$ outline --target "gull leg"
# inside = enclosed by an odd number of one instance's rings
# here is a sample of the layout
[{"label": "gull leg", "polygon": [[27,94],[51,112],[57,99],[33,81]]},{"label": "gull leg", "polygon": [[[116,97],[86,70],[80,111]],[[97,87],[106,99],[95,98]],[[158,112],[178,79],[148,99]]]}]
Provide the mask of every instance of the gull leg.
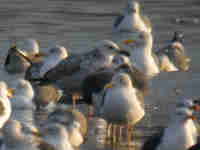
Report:
[{"label": "gull leg", "polygon": [[119,141],[121,145],[122,139],[122,132],[123,126],[119,126]]},{"label": "gull leg", "polygon": [[80,99],[79,98],[79,94],[77,93],[73,93],[72,96],[72,109],[75,109],[76,107],[76,100]]},{"label": "gull leg", "polygon": [[112,124],[111,123],[107,125],[106,134],[106,138],[109,139],[111,135],[110,129],[111,131]]},{"label": "gull leg", "polygon": [[126,134],[127,138],[128,148],[130,148],[131,142],[131,134],[130,130],[131,128],[129,124],[126,129]]},{"label": "gull leg", "polygon": [[115,144],[116,142],[116,125],[113,124],[112,127],[112,144]]},{"label": "gull leg", "polygon": [[88,119],[90,120],[92,117],[93,113],[93,109],[92,105],[88,105]]}]

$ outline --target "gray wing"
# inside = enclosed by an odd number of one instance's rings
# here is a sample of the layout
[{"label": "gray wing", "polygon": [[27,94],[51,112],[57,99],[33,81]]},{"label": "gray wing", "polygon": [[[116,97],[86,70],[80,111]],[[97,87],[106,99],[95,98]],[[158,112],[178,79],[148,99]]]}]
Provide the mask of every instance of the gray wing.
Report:
[{"label": "gray wing", "polygon": [[114,22],[113,27],[116,28],[117,28],[124,18],[124,15],[121,15],[117,17]]}]

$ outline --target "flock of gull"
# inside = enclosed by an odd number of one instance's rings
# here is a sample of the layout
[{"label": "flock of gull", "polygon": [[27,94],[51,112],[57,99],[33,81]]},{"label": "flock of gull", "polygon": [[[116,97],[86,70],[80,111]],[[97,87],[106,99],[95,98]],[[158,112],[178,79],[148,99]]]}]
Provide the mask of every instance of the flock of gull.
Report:
[{"label": "flock of gull", "polygon": [[[107,124],[106,135],[115,143],[122,138],[122,129],[126,128],[127,145],[130,147],[131,137],[131,128],[143,119],[145,115],[145,100],[148,100],[149,81],[161,72],[182,71],[188,71],[190,59],[187,56],[183,44],[183,33],[179,32],[175,32],[173,38],[167,46],[155,52],[152,50],[153,44],[153,40],[151,23],[148,17],[141,15],[139,2],[135,0],[128,0],[124,13],[115,20],[113,26],[113,30],[119,34],[129,34],[128,39],[123,39],[122,44],[130,48],[130,50],[123,50],[120,45],[110,40],[104,40],[97,42],[93,49],[89,52],[81,54],[70,54],[64,46],[56,45],[49,49],[48,53],[43,53],[39,51],[39,46],[36,40],[32,39],[26,39],[21,47],[15,42],[9,50],[4,65],[5,70],[12,75],[21,73],[25,73],[24,79],[16,79],[16,87],[8,87],[7,83],[3,81],[0,82],[0,127],[2,131],[1,146],[1,150],[40,150],[44,149],[59,150],[73,150],[80,146],[84,141],[87,131],[87,121],[92,120],[95,115],[106,120]],[[147,139],[142,146],[141,150],[196,150],[200,147],[199,134],[196,125],[194,112],[198,111],[200,101],[186,98],[176,104],[176,109],[173,113],[167,127]],[[34,113],[40,110],[45,111],[49,107],[54,109],[49,112],[48,116],[42,123],[38,124],[34,117]],[[84,103],[88,105],[88,116],[86,116],[75,108],[80,103]],[[119,137],[115,135],[118,126],[120,130]]]}]

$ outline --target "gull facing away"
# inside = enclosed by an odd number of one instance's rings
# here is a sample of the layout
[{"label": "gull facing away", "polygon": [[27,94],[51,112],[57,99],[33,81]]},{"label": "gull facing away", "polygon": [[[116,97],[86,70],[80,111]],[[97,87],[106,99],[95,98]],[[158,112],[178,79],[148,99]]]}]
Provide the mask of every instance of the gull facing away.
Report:
[{"label": "gull facing away", "polygon": [[138,0],[128,0],[127,5],[124,11],[124,14],[120,16],[118,16],[114,22],[113,27],[116,30],[122,32],[130,32],[143,31],[151,33],[152,30],[151,23],[148,17],[140,14],[140,5]]},{"label": "gull facing away", "polygon": [[9,119],[11,115],[12,110],[11,107],[10,98],[12,98],[12,91],[9,89],[8,88],[7,84],[5,82],[1,81],[0,82],[0,130]]},{"label": "gull facing away", "polygon": [[5,61],[4,66],[5,70],[9,73],[13,74],[18,73],[25,73],[29,66],[30,67],[33,62],[37,62],[41,60],[46,54],[45,53],[39,52],[39,46],[38,42],[34,39],[26,39],[23,41],[18,41],[15,43],[13,43],[8,51],[8,54]]},{"label": "gull facing away", "polygon": [[171,119],[167,127],[162,129],[161,132],[157,133],[148,139],[147,140],[144,144],[142,148],[142,150],[166,150],[170,149],[177,150],[186,150],[193,145],[197,143],[197,139],[198,133],[193,121],[194,117],[193,114],[193,110],[197,111],[196,107],[197,108],[192,102],[193,101],[188,102],[184,100],[182,104],[177,104],[177,107],[175,112],[171,118]]},{"label": "gull facing away", "polygon": [[128,146],[130,146],[131,134],[130,130],[132,126],[142,119],[145,114],[144,108],[142,106],[136,95],[136,90],[132,84],[131,80],[128,74],[124,73],[120,73],[115,75],[112,79],[111,83],[106,86],[105,88],[105,92],[101,106],[100,114],[109,124],[111,123],[115,125],[120,125],[128,127],[126,129]]},{"label": "gull facing away", "polygon": [[139,69],[139,70],[144,72],[149,78],[151,78],[159,73],[161,73],[160,72],[159,68],[154,59],[152,55],[152,51],[153,39],[152,34],[147,32],[141,32],[138,34],[138,38],[136,40],[134,39],[129,39],[124,41],[124,45],[125,44],[129,46],[133,49],[130,53],[131,53],[130,60],[135,67]]}]

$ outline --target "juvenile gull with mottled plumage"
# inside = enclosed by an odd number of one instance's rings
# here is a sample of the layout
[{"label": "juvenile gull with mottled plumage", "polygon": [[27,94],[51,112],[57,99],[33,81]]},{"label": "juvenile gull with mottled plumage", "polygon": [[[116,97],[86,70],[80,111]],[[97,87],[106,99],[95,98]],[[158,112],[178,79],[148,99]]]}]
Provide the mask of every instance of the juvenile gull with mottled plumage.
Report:
[{"label": "juvenile gull with mottled plumage", "polygon": [[189,64],[190,60],[188,57],[183,45],[183,33],[179,32],[175,32],[172,41],[168,45],[154,53],[158,56],[160,71],[168,71],[166,72],[173,71],[187,71],[189,68]]}]

